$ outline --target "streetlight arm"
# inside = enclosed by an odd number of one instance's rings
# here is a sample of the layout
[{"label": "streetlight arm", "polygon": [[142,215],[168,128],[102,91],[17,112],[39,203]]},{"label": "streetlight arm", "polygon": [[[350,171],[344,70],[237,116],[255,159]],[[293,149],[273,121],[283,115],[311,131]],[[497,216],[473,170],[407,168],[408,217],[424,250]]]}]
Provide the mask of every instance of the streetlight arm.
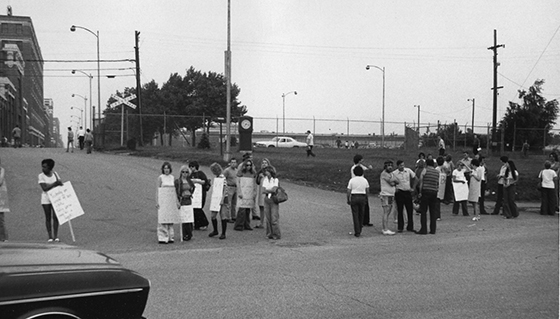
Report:
[{"label": "streetlight arm", "polygon": [[75,32],[77,28],[78,29],[82,29],[92,34],[98,38],[98,35],[89,29],[81,26],[73,25],[72,25],[70,29],[70,31]]}]

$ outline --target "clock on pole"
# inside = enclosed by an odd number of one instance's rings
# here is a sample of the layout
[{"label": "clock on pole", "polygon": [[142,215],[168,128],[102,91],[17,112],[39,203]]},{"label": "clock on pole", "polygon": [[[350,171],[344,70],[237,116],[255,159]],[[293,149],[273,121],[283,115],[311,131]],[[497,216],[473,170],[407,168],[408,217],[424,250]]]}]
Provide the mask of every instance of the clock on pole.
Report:
[{"label": "clock on pole", "polygon": [[239,118],[239,152],[252,152],[252,142],[253,122],[253,118],[249,116],[243,116]]}]

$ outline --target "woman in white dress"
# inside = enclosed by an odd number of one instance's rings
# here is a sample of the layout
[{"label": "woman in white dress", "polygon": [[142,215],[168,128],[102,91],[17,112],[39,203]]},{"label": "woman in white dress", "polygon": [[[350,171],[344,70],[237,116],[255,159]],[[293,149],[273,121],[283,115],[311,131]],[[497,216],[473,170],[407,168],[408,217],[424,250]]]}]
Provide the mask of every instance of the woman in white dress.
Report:
[{"label": "woman in white dress", "polygon": [[471,170],[472,168],[470,179],[469,189],[468,202],[472,204],[473,208],[473,221],[480,220],[480,212],[477,213],[477,207],[481,193],[481,182],[482,178],[481,174],[482,172],[479,168],[479,160],[475,158],[471,162]]},{"label": "woman in white dress", "polygon": [[[172,212],[167,210],[160,205],[159,188],[174,188],[174,177],[172,174],[172,168],[170,162],[163,162],[161,169],[162,174],[158,176],[157,182],[156,201],[156,207],[158,210],[158,218],[157,235],[159,244],[168,244],[174,243],[174,238],[173,217],[177,215],[176,212]],[[179,203],[176,200],[176,196],[172,196],[176,203],[177,208]],[[174,205],[168,207],[176,207]],[[162,197],[161,200],[165,200]]]}]

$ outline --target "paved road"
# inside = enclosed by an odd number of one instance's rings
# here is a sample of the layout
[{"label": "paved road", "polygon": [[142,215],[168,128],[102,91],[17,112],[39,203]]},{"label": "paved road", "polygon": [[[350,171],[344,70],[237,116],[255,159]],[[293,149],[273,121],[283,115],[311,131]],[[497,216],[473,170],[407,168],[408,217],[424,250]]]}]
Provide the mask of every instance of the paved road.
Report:
[{"label": "paved road", "polygon": [[[7,216],[10,240],[44,242],[46,238],[37,179],[42,158],[51,157],[57,162],[55,169],[63,179],[72,181],[86,214],[72,221],[77,240],[72,244],[67,225],[61,227],[61,239],[66,243],[107,252],[128,267],[137,270],[151,280],[152,289],[145,314],[146,318],[343,318],[558,318],[558,217],[544,217],[530,210],[514,220],[505,220],[496,216],[489,216],[476,223],[465,217],[451,217],[450,206],[445,206],[437,235],[419,236],[409,232],[389,237],[380,235],[380,207],[375,197],[370,197],[374,227],[366,228],[361,239],[348,234],[352,229],[350,213],[343,194],[283,183],[291,198],[281,206],[282,241],[268,241],[261,230],[237,232],[230,228],[226,241],[207,237],[207,231],[196,231],[193,241],[171,245],[158,245],[156,240],[155,181],[160,171],[162,160],[94,153],[88,156],[84,152],[66,153],[62,150],[42,149],[0,149],[0,158],[6,170],[13,213]],[[174,174],[178,173],[181,164],[173,161]]]}]

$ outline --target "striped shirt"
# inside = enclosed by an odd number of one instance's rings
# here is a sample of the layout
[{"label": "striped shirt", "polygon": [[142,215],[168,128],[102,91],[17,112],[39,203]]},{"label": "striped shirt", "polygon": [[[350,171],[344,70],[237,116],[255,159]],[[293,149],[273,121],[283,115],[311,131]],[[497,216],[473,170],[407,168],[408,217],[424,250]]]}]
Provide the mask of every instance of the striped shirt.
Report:
[{"label": "striped shirt", "polygon": [[424,171],[424,173],[421,178],[422,180],[422,191],[437,192],[439,187],[439,172],[435,169],[432,167],[427,167]]}]

